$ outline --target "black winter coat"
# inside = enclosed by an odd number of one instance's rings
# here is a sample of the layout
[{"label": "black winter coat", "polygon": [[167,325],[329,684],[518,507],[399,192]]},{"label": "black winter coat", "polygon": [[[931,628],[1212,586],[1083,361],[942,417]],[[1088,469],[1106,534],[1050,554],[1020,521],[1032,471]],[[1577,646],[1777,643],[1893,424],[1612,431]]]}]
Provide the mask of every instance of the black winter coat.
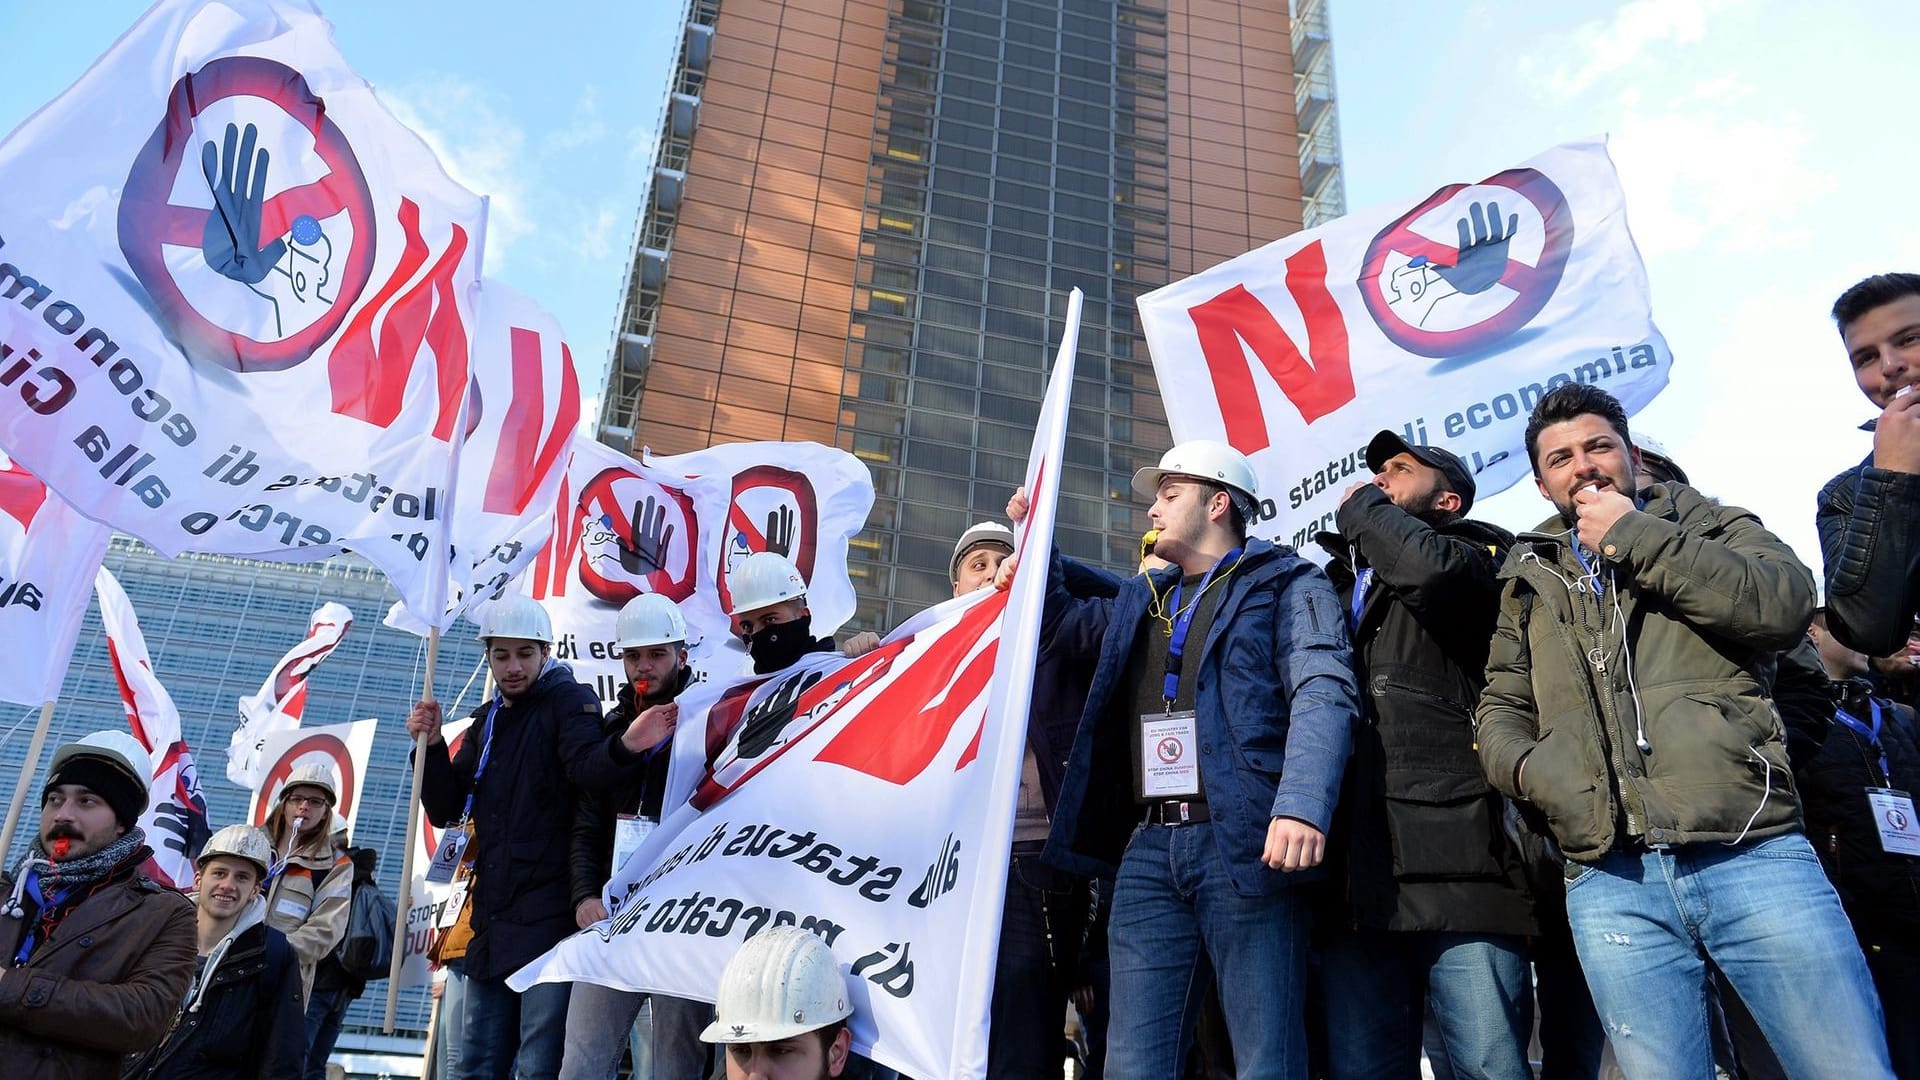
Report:
[{"label": "black winter coat", "polygon": [[[601,791],[582,790],[577,796],[570,848],[570,875],[573,906],[600,896],[611,875],[617,817],[621,814],[640,814],[660,821],[672,741],[671,737],[650,751],[637,755],[629,753],[618,739],[639,712],[630,682],[618,691],[616,706],[606,714],[601,728],[609,740],[609,753],[622,759],[629,771],[617,785]],[[690,680],[691,670],[682,667],[674,697],[684,691]]]},{"label": "black winter coat", "polygon": [[488,765],[475,790],[473,778],[481,753],[490,701],[474,710],[474,725],[451,761],[444,740],[428,746],[422,781],[422,806],[431,822],[444,828],[458,821],[469,790],[474,790],[474,882],[471,895],[474,937],[463,963],[467,977],[499,980],[525,965],[576,929],[571,896],[569,853],[577,789],[604,790],[624,782],[635,767],[614,754],[618,739],[604,735],[599,700],[590,688],[576,681],[569,666],[555,661],[542,673],[525,695],[499,707]]},{"label": "black winter coat", "polygon": [[1904,647],[1920,605],[1920,475],[1890,471],[1871,466],[1871,455],[1860,465],[1837,476],[1820,492],[1816,518],[1824,562],[1827,626],[1839,641],[1872,657],[1892,656]]},{"label": "black winter coat", "polygon": [[1494,525],[1463,519],[1436,528],[1394,505],[1383,491],[1369,486],[1343,502],[1336,518],[1341,534],[1322,534],[1318,541],[1334,557],[1328,569],[1350,617],[1357,564],[1374,572],[1353,632],[1354,655],[1367,719],[1358,729],[1330,842],[1333,880],[1345,882],[1344,910],[1328,914],[1344,925],[1386,930],[1534,934],[1533,906],[1518,853],[1503,827],[1504,799],[1486,782],[1475,747],[1472,715],[1484,683],[1484,668],[1499,601],[1498,567],[1513,537]]},{"label": "black winter coat", "polygon": [[1880,844],[1877,825],[1864,791],[1868,787],[1890,787],[1912,793],[1920,790],[1920,746],[1916,746],[1913,713],[1882,698],[1881,745],[1888,757],[1890,777],[1880,771],[1877,753],[1866,738],[1834,717],[1841,696],[1852,715],[1869,724],[1868,685],[1861,679],[1833,685],[1823,710],[1814,712],[1781,704],[1792,768],[1800,792],[1807,836],[1818,854],[1862,943],[1908,947],[1920,940],[1920,857],[1886,853]]},{"label": "black winter coat", "polygon": [[300,1075],[305,1049],[305,1020],[301,975],[297,955],[282,933],[261,922],[240,933],[214,971],[195,1011],[182,1011],[168,1037],[160,1045],[132,1060],[123,1075],[129,1080],[273,1080]]},{"label": "black winter coat", "polygon": [[[1051,817],[1057,805],[1068,761],[1096,667],[1090,657],[1097,657],[1102,643],[1102,629],[1085,621],[1065,618],[1061,609],[1050,609],[1043,613],[1031,693],[1026,742],[1036,759],[1044,803]],[[1116,574],[1065,558],[1061,562],[1065,592],[1077,599],[1105,599],[1117,596],[1123,580]]]}]

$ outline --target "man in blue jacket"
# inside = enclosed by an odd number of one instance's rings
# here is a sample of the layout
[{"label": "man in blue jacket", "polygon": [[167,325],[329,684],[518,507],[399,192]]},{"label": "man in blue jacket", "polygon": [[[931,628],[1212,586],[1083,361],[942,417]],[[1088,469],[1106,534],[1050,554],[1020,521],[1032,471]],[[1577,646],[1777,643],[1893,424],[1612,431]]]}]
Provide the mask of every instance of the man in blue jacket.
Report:
[{"label": "man in blue jacket", "polygon": [[1047,860],[1076,873],[1117,877],[1110,926],[1112,1007],[1106,1075],[1116,1080],[1160,1080],[1179,1075],[1197,987],[1216,979],[1241,1078],[1303,1077],[1307,1070],[1302,1010],[1311,905],[1295,886],[1321,859],[1359,708],[1345,621],[1327,576],[1290,549],[1245,536],[1257,503],[1255,479],[1244,457],[1223,443],[1184,442],[1134,478],[1135,491],[1154,500],[1148,517],[1159,532],[1155,552],[1174,566],[1128,580],[1113,599],[1070,599],[1059,565],[1050,577],[1049,615],[1104,628],[1104,639],[1045,851]]}]

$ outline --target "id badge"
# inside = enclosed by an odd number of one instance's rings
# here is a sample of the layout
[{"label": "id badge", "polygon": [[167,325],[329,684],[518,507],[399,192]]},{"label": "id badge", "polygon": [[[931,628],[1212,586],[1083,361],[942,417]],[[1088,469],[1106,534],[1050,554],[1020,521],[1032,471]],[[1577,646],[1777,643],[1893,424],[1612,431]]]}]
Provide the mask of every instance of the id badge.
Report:
[{"label": "id badge", "polygon": [[1143,714],[1139,719],[1136,761],[1136,796],[1153,801],[1197,796],[1200,792],[1196,713],[1190,710],[1167,713]]},{"label": "id badge", "polygon": [[456,925],[467,898],[472,880],[463,878],[452,886],[440,908],[435,923],[435,929],[448,929]]},{"label": "id badge", "polygon": [[284,896],[276,902],[274,909],[276,915],[304,921],[311,911],[311,899],[297,895]]},{"label": "id badge", "polygon": [[1869,787],[1866,793],[1873,811],[1883,850],[1892,854],[1920,856],[1920,820],[1912,796],[1905,792],[1891,789]]},{"label": "id badge", "polygon": [[453,881],[454,875],[461,862],[470,841],[468,830],[463,826],[456,826],[445,830],[428,869],[425,880],[431,884],[447,884]]},{"label": "id badge", "polygon": [[621,814],[617,817],[613,861],[613,869],[617,872],[657,826],[658,822],[653,818],[630,814]]}]

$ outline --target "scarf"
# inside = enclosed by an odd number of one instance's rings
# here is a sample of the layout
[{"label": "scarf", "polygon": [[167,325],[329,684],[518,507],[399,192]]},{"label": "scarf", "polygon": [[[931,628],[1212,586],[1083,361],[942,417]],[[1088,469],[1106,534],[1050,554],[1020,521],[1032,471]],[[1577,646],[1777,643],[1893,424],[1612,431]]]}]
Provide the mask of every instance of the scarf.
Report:
[{"label": "scarf", "polygon": [[145,845],[145,833],[137,826],[100,851],[75,859],[53,861],[37,837],[14,874],[14,890],[0,906],[0,914],[17,919],[25,917],[22,895],[30,893],[41,907],[34,925],[23,935],[21,947],[14,959],[16,965],[25,963],[35,948],[50,937],[61,920],[102,885],[125,870],[136,869],[153,853]]}]

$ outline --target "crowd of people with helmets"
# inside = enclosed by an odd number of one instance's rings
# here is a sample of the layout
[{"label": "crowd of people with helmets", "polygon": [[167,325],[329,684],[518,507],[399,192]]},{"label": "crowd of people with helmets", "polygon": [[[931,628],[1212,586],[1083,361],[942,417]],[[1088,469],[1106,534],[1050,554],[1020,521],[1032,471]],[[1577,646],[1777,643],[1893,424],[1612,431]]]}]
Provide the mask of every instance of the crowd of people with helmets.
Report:
[{"label": "crowd of people with helmets", "polygon": [[[1129,577],[1052,553],[1032,689],[990,1007],[989,1077],[1058,1077],[1068,1057],[1089,1078],[1472,1078],[1920,1077],[1920,834],[1911,793],[1920,776],[1913,710],[1920,683],[1920,275],[1888,274],[1854,285],[1833,308],[1857,384],[1876,409],[1872,453],[1818,495],[1825,586],[1756,515],[1707,496],[1604,390],[1574,382],[1546,392],[1529,417],[1524,448],[1549,515],[1519,536],[1473,517],[1475,474],[1451,451],[1381,431],[1313,557],[1255,536],[1260,486],[1245,456],[1220,442],[1183,442],[1133,479],[1150,527]],[[674,602],[646,593],[619,612],[616,641],[627,679],[608,711],[553,653],[553,625],[532,599],[494,604],[479,630],[494,688],[455,752],[433,701],[412,708],[424,807],[458,883],[438,960],[449,972],[441,1076],[615,1078],[641,1014],[650,1012],[652,1077],[894,1077],[852,1049],[853,985],[827,943],[801,928],[771,928],[742,943],[712,991],[713,1004],[562,982],[511,990],[506,977],[574,932],[605,918],[605,883],[666,813],[668,755],[689,680],[687,624]],[[337,841],[337,787],[325,768],[294,772],[260,828],[229,825],[205,844],[191,898],[143,876],[147,756],[127,733],[100,731],[55,752],[29,857],[0,880],[0,1076],[314,1076],[337,1029],[343,983],[329,970],[356,881],[371,875]],[[758,552],[733,568],[730,626],[762,676],[879,641],[815,636],[803,575],[779,553]],[[949,568],[955,596],[1008,584],[1021,563],[1009,525],[982,521],[957,538]],[[1006,513],[1017,527],[1029,506],[1016,491]]]}]

